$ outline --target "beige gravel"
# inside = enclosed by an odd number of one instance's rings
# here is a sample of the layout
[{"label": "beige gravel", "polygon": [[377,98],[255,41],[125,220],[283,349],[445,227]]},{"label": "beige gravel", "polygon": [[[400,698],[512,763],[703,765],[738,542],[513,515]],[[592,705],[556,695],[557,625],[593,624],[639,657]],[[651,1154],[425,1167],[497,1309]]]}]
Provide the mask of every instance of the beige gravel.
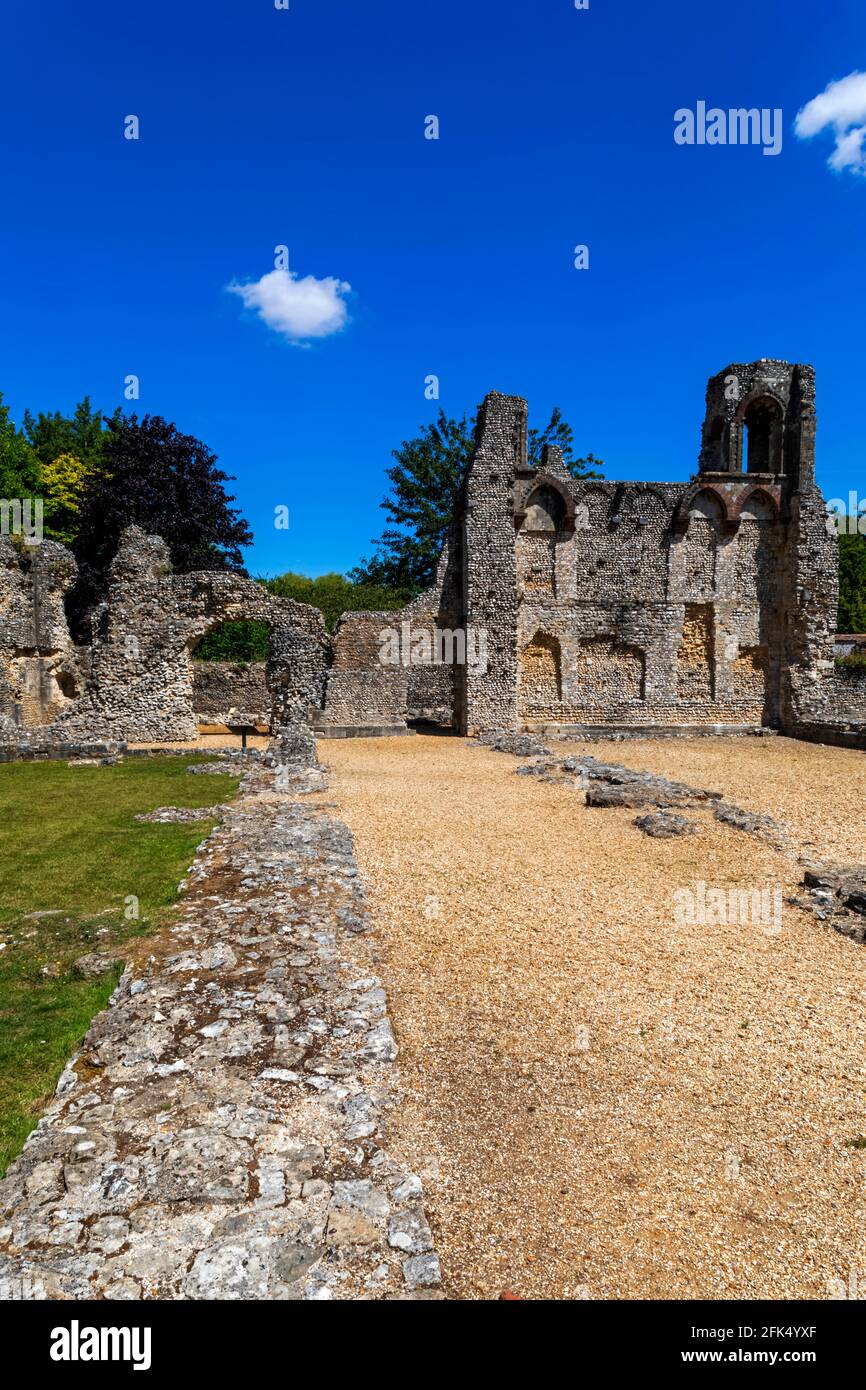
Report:
[{"label": "beige gravel", "polygon": [[331,792],[355,834],[358,858],[370,890],[408,1099],[396,1118],[397,1144],[423,1173],[448,1293],[459,1298],[495,1297],[506,1288],[525,1298],[824,1298],[829,1279],[866,1282],[866,1151],[849,1145],[866,1133],[864,1109],[864,973],[866,950],[789,906],[778,935],[756,926],[676,926],[671,891],[690,884],[793,889],[799,880],[797,850],[866,862],[866,756],[785,740],[724,739],[560,746],[716,788],[742,806],[773,814],[794,831],[794,854],[782,853],[699,812],[702,835],[670,841],[649,840],[632,825],[634,811],[587,809],[570,788],[515,776],[518,760],[452,737],[423,737],[321,743],[320,755],[333,771]]}]

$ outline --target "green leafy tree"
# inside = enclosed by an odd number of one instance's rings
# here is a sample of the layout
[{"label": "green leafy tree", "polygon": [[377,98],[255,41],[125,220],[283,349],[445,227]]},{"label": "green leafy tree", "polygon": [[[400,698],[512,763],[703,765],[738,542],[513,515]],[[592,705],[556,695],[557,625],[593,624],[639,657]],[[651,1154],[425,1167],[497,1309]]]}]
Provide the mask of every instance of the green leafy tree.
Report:
[{"label": "green leafy tree", "polygon": [[[349,577],[354,584],[375,586],[413,595],[432,584],[437,561],[453,516],[456,497],[462,479],[472,459],[477,417],[448,418],[441,409],[436,421],[423,427],[421,433],[392,452],[396,463],[386,472],[392,489],[381,505],[390,522],[377,542],[375,554],[351,571]],[[545,443],[561,447],[565,464],[574,478],[601,477],[595,469],[604,465],[591,454],[577,459],[573,450],[573,432],[556,407],[543,430],[531,429],[528,434],[528,459],[531,466],[538,466]]]},{"label": "green leafy tree", "polygon": [[[85,397],[70,417],[57,412],[33,414],[27,410],[23,419],[24,433],[39,462],[39,489],[44,502],[45,535],[69,545],[77,539],[83,496],[95,475],[102,470],[106,426],[104,414],[93,409],[89,397]],[[113,418],[119,418],[119,410]]]},{"label": "green leafy tree", "polygon": [[243,663],[247,662],[266,661],[269,655],[270,633],[268,624],[258,620],[231,620],[221,624],[204,637],[193,654],[195,660]]},{"label": "green leafy tree", "polygon": [[199,439],[182,434],[176,426],[157,416],[115,416],[108,421],[99,470],[92,478],[82,502],[79,530],[73,548],[79,567],[79,579],[72,597],[71,608],[77,631],[81,632],[88,609],[105,594],[108,569],[124,529],[135,523],[150,534],[161,535],[168,544],[176,571],[243,569],[242,548],[254,539],[248,524],[230,504],[234,500],[224,489],[230,477],[217,467],[216,456]]},{"label": "green leafy tree", "polygon": [[[72,416],[65,416],[58,412],[33,414],[28,410],[23,417],[23,428],[29,442],[43,465],[54,463],[60,456],[71,456],[79,460],[87,472],[96,472],[100,467],[106,434],[106,418],[101,411],[94,411],[88,396],[77,406]],[[120,417],[119,409],[112,418],[116,420]]]},{"label": "green leafy tree", "polygon": [[288,598],[317,607],[323,612],[328,630],[332,632],[343,612],[392,610],[402,607],[412,595],[405,589],[396,589],[373,584],[356,584],[343,575],[332,573],[313,578],[294,573],[287,574],[264,581],[268,590],[276,596]]},{"label": "green leafy tree", "polygon": [[45,533],[48,537],[68,545],[77,538],[82,501],[88,485],[93,475],[92,470],[74,455],[62,453],[53,460],[41,464],[39,484],[45,511]]},{"label": "green leafy tree", "polygon": [[36,498],[39,494],[39,460],[24,433],[18,430],[11,419],[9,408],[4,403],[0,392],[0,498],[9,500],[13,499]]},{"label": "green leafy tree", "polygon": [[844,633],[866,633],[866,536],[859,534],[839,534],[839,589],[838,631]]}]

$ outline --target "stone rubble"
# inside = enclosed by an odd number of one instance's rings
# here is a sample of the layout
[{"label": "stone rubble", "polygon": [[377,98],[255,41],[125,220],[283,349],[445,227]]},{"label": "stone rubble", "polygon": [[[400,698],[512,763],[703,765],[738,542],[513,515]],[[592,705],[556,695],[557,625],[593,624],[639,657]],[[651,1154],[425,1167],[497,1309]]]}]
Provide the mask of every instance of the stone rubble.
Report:
[{"label": "stone rubble", "polygon": [[720,802],[712,808],[717,820],[744,832],[756,835],[778,848],[784,847],[789,841],[785,828],[769,815],[754,813],[724,802]]},{"label": "stone rubble", "polygon": [[519,757],[530,757],[538,755],[547,755],[550,751],[539,738],[530,734],[515,733],[504,729],[497,729],[479,734],[476,742],[497,751],[509,753]]},{"label": "stone rubble", "polygon": [[177,824],[192,823],[211,820],[220,821],[224,816],[226,808],[223,804],[196,808],[170,806],[157,808],[151,812],[138,814],[133,818],[138,822],[144,823]]},{"label": "stone rubble", "polygon": [[811,862],[805,870],[803,880],[805,892],[791,899],[792,904],[812,913],[821,921],[825,921],[842,934],[860,943],[866,942],[866,865],[828,865]]},{"label": "stone rubble", "polygon": [[203,845],[187,875],[179,918],[158,937],[135,942],[119,986],[61,1076],[55,1098],[0,1186],[0,1296],[38,1299],[441,1299],[439,1266],[425,1214],[421,1181],[388,1147],[388,1116],[399,1100],[396,1048],[365,910],[365,897],[348,829],[321,806],[296,799],[321,772],[304,766],[301,746],[294,766],[282,761],[278,740],[271,758],[252,760],[238,798]]},{"label": "stone rubble", "polygon": [[664,839],[699,833],[698,826],[683,816],[669,811],[660,811],[635,818],[634,825],[652,838],[660,838]]}]

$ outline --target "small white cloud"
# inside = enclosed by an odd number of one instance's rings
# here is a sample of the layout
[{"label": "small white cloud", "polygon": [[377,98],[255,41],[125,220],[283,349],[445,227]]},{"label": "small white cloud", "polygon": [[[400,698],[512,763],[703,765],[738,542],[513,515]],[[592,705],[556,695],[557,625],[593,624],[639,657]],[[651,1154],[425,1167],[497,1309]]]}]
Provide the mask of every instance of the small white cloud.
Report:
[{"label": "small white cloud", "polygon": [[829,84],[824,91],[809,102],[798,113],[795,123],[795,133],[804,140],[829,129],[835,137],[835,148],[828,162],[830,167],[840,172],[846,169],[866,176],[866,151],[863,146],[866,139],[866,73],[855,71],[844,78]]},{"label": "small white cloud", "polygon": [[284,269],[275,269],[255,281],[244,283],[232,282],[227,289],[241,298],[246,307],[255,309],[266,324],[294,344],[302,345],[310,339],[327,337],[342,330],[348,321],[348,309],[344,296],[350,292],[351,285],[332,277],[318,278],[309,274],[300,280],[293,272]]}]

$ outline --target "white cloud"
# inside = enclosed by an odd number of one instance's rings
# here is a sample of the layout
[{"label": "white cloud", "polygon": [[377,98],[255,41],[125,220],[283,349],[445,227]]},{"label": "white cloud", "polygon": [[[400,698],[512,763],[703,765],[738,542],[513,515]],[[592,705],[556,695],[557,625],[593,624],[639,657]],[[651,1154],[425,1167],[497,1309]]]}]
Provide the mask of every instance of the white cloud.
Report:
[{"label": "white cloud", "polygon": [[241,298],[246,307],[255,309],[266,325],[299,346],[311,339],[323,338],[342,330],[348,321],[348,309],[344,297],[351,289],[349,284],[332,277],[318,279],[310,274],[300,279],[291,271],[276,268],[256,281],[244,283],[233,282],[226,288]]},{"label": "white cloud", "polygon": [[795,132],[801,138],[806,139],[829,129],[835,137],[835,148],[828,162],[831,168],[840,172],[846,169],[866,176],[866,151],[863,144],[866,139],[866,73],[855,71],[844,78],[829,84],[824,91],[805,105],[796,117]]}]

